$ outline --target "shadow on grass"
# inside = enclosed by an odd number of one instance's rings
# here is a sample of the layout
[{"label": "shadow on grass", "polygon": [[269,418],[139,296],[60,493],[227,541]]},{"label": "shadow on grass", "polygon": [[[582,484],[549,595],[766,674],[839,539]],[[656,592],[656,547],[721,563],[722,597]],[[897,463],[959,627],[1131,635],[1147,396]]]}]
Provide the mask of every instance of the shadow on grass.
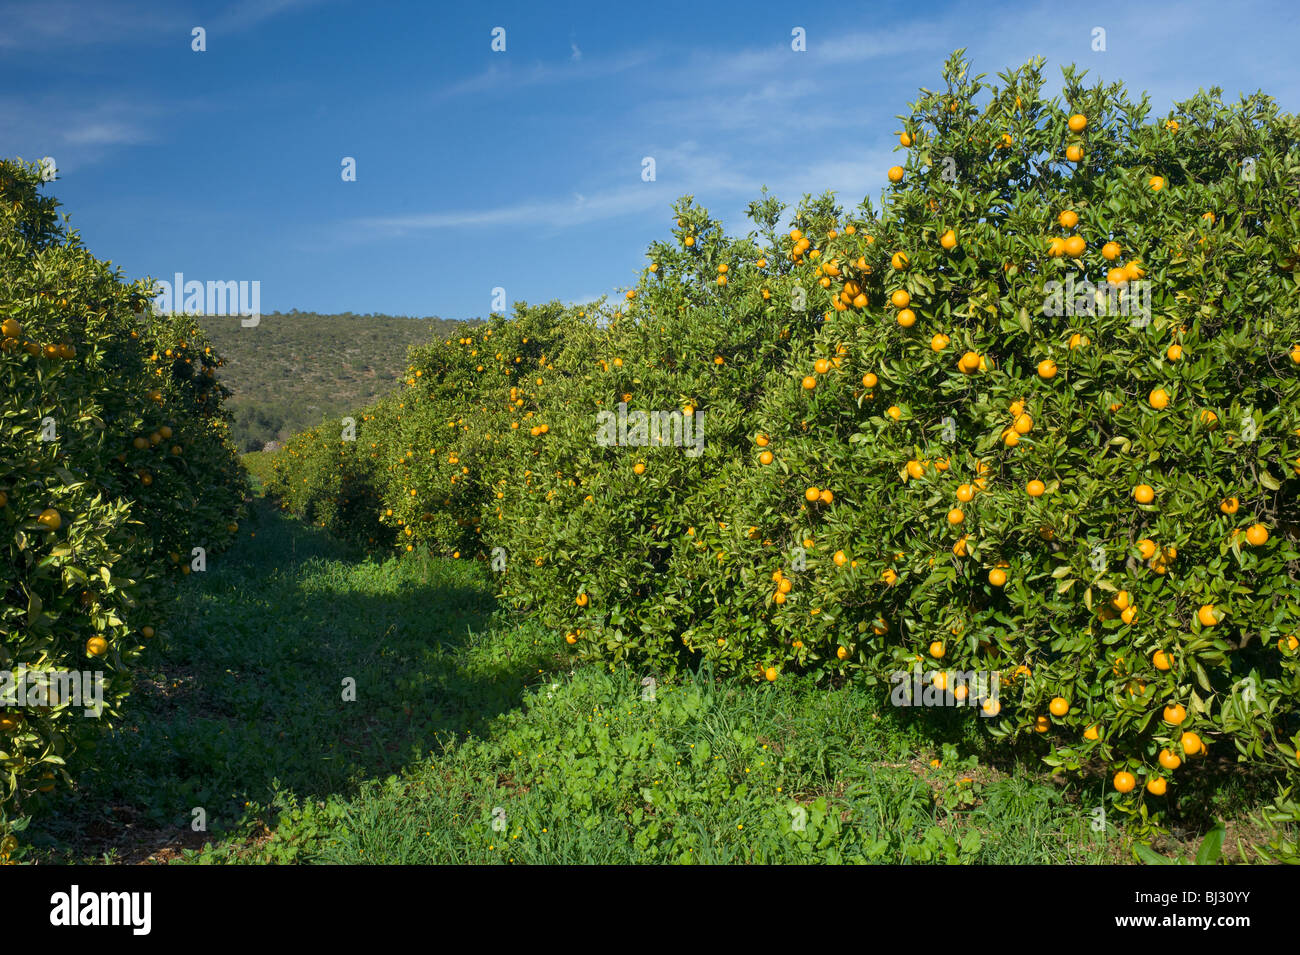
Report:
[{"label": "shadow on grass", "polygon": [[103,740],[78,779],[75,792],[55,801],[52,813],[32,826],[45,835],[53,860],[85,858],[116,849],[126,857],[152,846],[205,841],[190,829],[195,809],[203,809],[211,833],[246,829],[253,816],[272,826],[281,791],[302,799],[352,795],[363,780],[399,773],[518,704],[525,686],[553,661],[532,629],[496,630],[487,638],[495,605],[486,572],[465,561],[369,558],[257,501],[234,549],[210,558],[206,574],[191,574],[177,590],[174,610],[161,635],[166,644],[143,668],[123,726]]}]

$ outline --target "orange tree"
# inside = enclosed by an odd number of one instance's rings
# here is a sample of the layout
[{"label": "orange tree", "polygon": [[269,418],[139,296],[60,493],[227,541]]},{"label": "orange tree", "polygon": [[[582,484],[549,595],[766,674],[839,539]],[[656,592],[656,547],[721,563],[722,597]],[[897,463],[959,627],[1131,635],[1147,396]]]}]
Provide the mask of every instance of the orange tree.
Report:
[{"label": "orange tree", "polygon": [[[512,605],[537,611],[580,656],[672,667],[689,658],[772,681],[789,668],[880,682],[916,663],[1000,674],[999,698],[982,700],[980,725],[1002,739],[1027,739],[1053,766],[1108,769],[1124,806],[1139,812],[1208,749],[1233,746],[1242,758],[1295,772],[1297,735],[1296,477],[1300,475],[1298,261],[1296,122],[1261,94],[1227,106],[1210,90],[1156,119],[1118,85],[1088,87],[1068,68],[1061,98],[1046,99],[1037,61],[988,85],[956,54],[944,68],[944,90],[925,93],[901,119],[900,159],[880,213],[867,202],[848,215],[828,196],[805,200],[778,236],[782,206],[766,197],[750,208],[760,233],[734,240],[689,199],[679,203],[672,239],[650,247],[648,266],[617,307],[522,309],[484,331],[413,353],[406,389],[367,412],[357,447],[375,512],[403,546],[507,557],[501,592]],[[700,412],[706,437],[698,459],[675,447],[609,446],[596,439],[597,416],[624,403],[630,410]]]},{"label": "orange tree", "polygon": [[212,371],[216,361],[188,317],[146,316],[150,288],[145,283],[125,284],[117,273],[91,256],[57,216],[55,200],[40,195],[41,177],[30,164],[0,162],[0,524],[4,529],[4,588],[0,611],[0,672],[92,672],[103,679],[105,708],[97,718],[64,701],[20,700],[11,680],[0,701],[0,829],[8,811],[33,794],[54,789],[60,769],[78,745],[119,714],[131,663],[160,628],[157,585],[167,553],[185,554],[184,571],[194,545],[216,550],[231,538],[247,481],[225,437],[226,422]]}]

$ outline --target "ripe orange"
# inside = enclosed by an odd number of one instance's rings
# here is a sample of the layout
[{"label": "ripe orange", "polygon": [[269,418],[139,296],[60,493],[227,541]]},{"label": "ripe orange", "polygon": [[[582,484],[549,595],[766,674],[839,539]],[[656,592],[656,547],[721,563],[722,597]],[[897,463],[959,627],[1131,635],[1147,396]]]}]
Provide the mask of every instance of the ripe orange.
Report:
[{"label": "ripe orange", "polygon": [[829,489],[822,489],[819,496],[822,503],[829,504],[833,502],[834,497],[833,492]]},{"label": "ripe orange", "polygon": [[834,552],[833,561],[837,566],[842,566],[847,562],[847,558],[844,552],[842,550]]},{"label": "ripe orange", "polygon": [[1034,497],[1041,497],[1045,492],[1045,484],[1040,480],[1035,479],[1028,482],[1026,489],[1029,496]]},{"label": "ripe orange", "polygon": [[1052,715],[1059,717],[1063,717],[1069,712],[1070,706],[1068,701],[1064,698],[1058,696],[1050,701],[1049,706],[1049,710]]},{"label": "ripe orange", "polygon": [[574,633],[570,632],[565,635],[566,642],[570,645],[576,645],[577,639]]},{"label": "ripe orange", "polygon": [[974,495],[974,489],[972,485],[964,483],[957,488],[956,495],[957,499],[964,503],[971,501]]},{"label": "ripe orange", "polygon": [[1186,708],[1181,704],[1175,704],[1165,707],[1162,714],[1164,722],[1174,725],[1180,725],[1186,718]]},{"label": "ripe orange", "polygon": [[981,706],[982,711],[989,717],[997,716],[1001,710],[1000,701],[995,699],[986,699]]},{"label": "ripe orange", "polygon": [[1086,249],[1086,242],[1081,236],[1075,235],[1066,239],[1064,243],[1064,250],[1065,254],[1072,258],[1078,258],[1082,256]]},{"label": "ripe orange", "polygon": [[931,338],[930,346],[933,351],[939,352],[946,348],[950,341],[949,337],[941,333],[937,333]]},{"label": "ripe orange", "polygon": [[805,492],[805,500],[811,503],[818,500],[820,492],[819,489],[814,486],[812,487],[808,487]]},{"label": "ripe orange", "polygon": [[580,607],[584,607],[588,605],[589,599],[585,593],[580,593],[576,598],[575,603]]},{"label": "ripe orange", "polygon": [[950,251],[956,247],[957,243],[957,238],[954,230],[948,229],[940,238],[940,244],[943,249]]},{"label": "ripe orange", "polygon": [[1170,399],[1168,394],[1163,388],[1156,388],[1151,391],[1148,398],[1150,406],[1156,410],[1163,410],[1168,404]]},{"label": "ripe orange", "polygon": [[999,568],[993,568],[988,575],[988,581],[992,586],[1000,588],[1006,584],[1007,580],[1007,575],[1005,571]]},{"label": "ripe orange", "polygon": [[1222,513],[1230,515],[1237,513],[1240,505],[1239,499],[1235,496],[1226,498],[1221,501],[1219,507]]},{"label": "ripe orange", "polygon": [[814,365],[814,370],[819,374],[826,374],[830,369],[831,365],[829,361],[825,359],[818,359]]},{"label": "ripe orange", "polygon": [[1041,715],[1035,718],[1033,729],[1039,733],[1045,733],[1049,731],[1050,727],[1050,721],[1048,717]]},{"label": "ripe orange", "polygon": [[1189,731],[1182,734],[1180,738],[1180,743],[1186,755],[1191,756],[1198,754],[1203,750],[1204,746],[1198,734]]},{"label": "ripe orange", "polygon": [[954,555],[960,557],[965,557],[967,554],[967,546],[966,544],[967,536],[963,535],[960,539],[955,542],[951,550]]},{"label": "ripe orange", "polygon": [[892,305],[897,308],[905,308],[910,302],[910,295],[906,290],[898,289],[891,294],[890,300]]},{"label": "ripe orange", "polygon": [[1217,625],[1220,619],[1213,604],[1204,604],[1199,609],[1197,615],[1197,619],[1203,627],[1209,627]]},{"label": "ripe orange", "polygon": [[644,474],[646,467],[643,462],[637,462],[634,466],[633,470],[635,474],[640,475]]},{"label": "ripe orange", "polygon": [[41,512],[36,520],[43,525],[49,530],[56,531],[61,527],[62,519],[58,511],[52,508],[47,508]]},{"label": "ripe orange", "polygon": [[965,518],[964,512],[959,508],[953,508],[948,512],[947,519],[948,523],[955,526],[964,522]]},{"label": "ripe orange", "polygon": [[1087,727],[1084,732],[1084,738],[1091,741],[1097,741],[1100,737],[1100,732],[1098,724],[1093,723]]},{"label": "ripe orange", "polygon": [[1166,351],[1166,357],[1171,361],[1176,361],[1182,358],[1183,350],[1181,346],[1177,344],[1173,344],[1168,347]]},{"label": "ripe orange", "polygon": [[778,676],[778,670],[774,667],[768,667],[765,671],[765,678],[770,682],[775,682]]},{"label": "ripe orange", "polygon": [[1249,545],[1256,547],[1264,545],[1269,539],[1269,533],[1267,528],[1263,524],[1257,523],[1249,528],[1246,532],[1246,539]]},{"label": "ripe orange", "polygon": [[1071,144],[1066,149],[1066,157],[1068,161],[1075,163],[1081,162],[1083,156],[1083,151],[1082,147],[1076,144]]},{"label": "ripe orange", "polygon": [[900,251],[894,253],[891,258],[891,265],[893,269],[902,271],[909,265],[909,259],[906,253]]},{"label": "ripe orange", "polygon": [[1293,634],[1279,639],[1278,644],[1278,649],[1283,652],[1290,651],[1294,651],[1300,648],[1300,638]]},{"label": "ripe orange", "polygon": [[876,374],[868,372],[863,375],[862,381],[863,386],[870,389],[875,387],[878,382],[878,378]]},{"label": "ripe orange", "polygon": [[900,408],[897,405],[888,407],[886,414],[893,420],[900,420],[902,412]]},{"label": "ripe orange", "polygon": [[1071,229],[1077,225],[1079,218],[1077,213],[1072,210],[1064,210],[1058,214],[1058,222],[1062,228]]},{"label": "ripe orange", "polygon": [[1020,435],[1028,434],[1033,429],[1033,420],[1031,416],[1025,412],[1016,417],[1013,426],[1016,433]]},{"label": "ripe orange", "polygon": [[849,655],[849,651],[843,646],[839,646],[836,652],[837,658],[842,661],[846,659]]},{"label": "ripe orange", "polygon": [[816,378],[812,376],[805,376],[802,380],[802,387],[806,390],[811,390],[815,388],[817,383]]},{"label": "ripe orange", "polygon": [[933,641],[929,646],[928,652],[933,658],[940,659],[944,657],[945,653],[945,647],[942,641]]},{"label": "ripe orange", "polygon": [[1039,377],[1045,380],[1053,378],[1057,374],[1058,368],[1057,364],[1051,359],[1044,359],[1037,365],[1037,373]]},{"label": "ripe orange", "polygon": [[1162,671],[1167,671],[1171,669],[1173,662],[1173,658],[1171,654],[1162,650],[1156,650],[1152,656],[1152,662],[1156,669]]},{"label": "ripe orange", "polygon": [[1148,560],[1155,555],[1157,548],[1155,543],[1149,539],[1143,539],[1138,542],[1139,553],[1141,557]]},{"label": "ripe orange", "polygon": [[903,167],[895,165],[889,168],[887,175],[890,182],[897,183],[903,179],[904,173]]},{"label": "ripe orange", "polygon": [[962,371],[969,374],[979,369],[980,355],[973,351],[968,351],[962,355],[959,361],[959,366]]},{"label": "ripe orange", "polygon": [[1122,622],[1127,625],[1131,625],[1138,616],[1138,611],[1135,606],[1131,606],[1124,609],[1121,613]]},{"label": "ripe orange", "polygon": [[1068,128],[1073,132],[1080,132],[1087,126],[1087,119],[1085,114],[1077,113],[1070,116],[1068,120]]},{"label": "ripe orange", "polygon": [[1101,252],[1103,257],[1107,260],[1113,260],[1121,254],[1122,250],[1121,246],[1117,243],[1113,241],[1109,241],[1103,245]]},{"label": "ripe orange", "polygon": [[910,328],[916,323],[916,314],[909,308],[903,308],[897,314],[897,321],[899,325],[905,328]]},{"label": "ripe orange", "polygon": [[1164,188],[1166,183],[1162,176],[1152,176],[1149,180],[1149,186],[1154,191],[1158,191]]},{"label": "ripe orange", "polygon": [[906,148],[912,144],[913,140],[909,133],[905,131],[900,134],[899,140],[901,145]]},{"label": "ripe orange", "polygon": [[1132,494],[1133,498],[1140,504],[1150,504],[1154,498],[1154,490],[1148,485],[1144,484],[1140,484],[1133,488]]},{"label": "ripe orange", "polygon": [[768,451],[762,451],[759,456],[759,460],[760,464],[765,465],[771,464],[774,458],[772,452]]},{"label": "ripe orange", "polygon": [[1145,789],[1154,796],[1163,796],[1167,788],[1167,781],[1161,777],[1152,777],[1148,779]]},{"label": "ripe orange", "polygon": [[108,642],[101,636],[96,636],[89,639],[86,644],[86,652],[93,656],[102,656],[108,651]]},{"label": "ripe orange", "polygon": [[1162,767],[1168,770],[1174,770],[1180,767],[1182,763],[1182,758],[1172,751],[1166,748],[1161,750],[1158,757],[1158,761]]},{"label": "ripe orange", "polygon": [[1113,785],[1116,790],[1124,795],[1129,792],[1136,786],[1136,779],[1130,772],[1122,771],[1115,774],[1113,781]]},{"label": "ripe orange", "polygon": [[756,444],[761,447],[765,447],[771,442],[768,436],[764,434],[758,434],[755,439]]}]

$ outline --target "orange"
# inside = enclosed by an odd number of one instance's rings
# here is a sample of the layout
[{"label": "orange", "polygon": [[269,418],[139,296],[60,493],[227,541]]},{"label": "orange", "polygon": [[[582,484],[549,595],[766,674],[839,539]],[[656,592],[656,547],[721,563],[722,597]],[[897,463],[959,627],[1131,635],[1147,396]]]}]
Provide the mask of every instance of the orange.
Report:
[{"label": "orange", "polygon": [[144,638],[149,639],[153,638],[155,634],[154,628],[150,626],[145,626],[141,628],[141,634]]},{"label": "orange", "polygon": [[900,408],[896,405],[888,408],[886,413],[894,420],[900,420],[902,412]]},{"label": "orange", "polygon": [[897,313],[897,321],[899,325],[905,328],[910,328],[916,323],[916,314],[909,308],[904,308]]},{"label": "orange", "polygon": [[1151,406],[1156,410],[1163,410],[1169,404],[1169,395],[1163,388],[1156,388],[1151,391],[1148,399]]},{"label": "orange", "polygon": [[808,487],[805,492],[805,500],[811,503],[818,500],[820,492],[819,489],[814,486],[812,487]]},{"label": "orange", "polygon": [[836,552],[833,556],[834,563],[838,566],[843,566],[847,560],[845,553],[841,550]]},{"label": "orange", "polygon": [[948,229],[940,238],[940,244],[943,249],[950,251],[956,247],[957,243],[957,238],[954,230]]},{"label": "orange", "polygon": [[962,371],[970,374],[979,368],[980,359],[980,355],[973,351],[968,351],[962,355],[959,361],[959,366]]},{"label": "orange", "polygon": [[905,308],[910,302],[910,295],[906,290],[900,289],[892,293],[890,299],[892,305],[897,308]]},{"label": "orange", "polygon": [[1087,119],[1085,114],[1077,113],[1070,116],[1068,120],[1068,128],[1073,132],[1080,132],[1087,126]]},{"label": "orange", "polygon": [[1075,163],[1080,162],[1083,157],[1083,151],[1082,147],[1076,144],[1072,144],[1066,148],[1066,157],[1068,161]]},{"label": "orange", "polygon": [[1058,222],[1062,228],[1073,229],[1078,223],[1078,214],[1072,210],[1065,210],[1058,214]]},{"label": "orange", "polygon": [[1116,790],[1123,794],[1130,792],[1136,786],[1136,779],[1130,772],[1122,771],[1115,774],[1113,781],[1113,785]]},{"label": "orange", "polygon": [[[908,147],[912,144],[913,140],[909,133],[905,131],[899,137],[900,144],[904,147]],[[852,229],[851,225],[849,228]]]},{"label": "orange", "polygon": [[1154,796],[1163,796],[1167,788],[1167,781],[1161,777],[1152,777],[1148,779],[1145,789]]},{"label": "orange", "polygon": [[1015,432],[1020,435],[1028,434],[1033,429],[1033,419],[1028,413],[1023,413],[1015,418],[1013,427]]},{"label": "orange", "polygon": [[819,374],[825,374],[829,371],[831,366],[829,361],[825,359],[819,359],[815,362],[814,369]]},{"label": "orange", "polygon": [[1217,625],[1220,619],[1213,604],[1205,604],[1200,607],[1197,614],[1197,619],[1203,627],[1209,627]]},{"label": "orange", "polygon": [[1058,696],[1050,701],[1049,706],[1049,710],[1052,715],[1059,717],[1063,717],[1069,712],[1070,706],[1068,701],[1064,698]]},{"label": "orange", "polygon": [[1048,253],[1051,257],[1059,257],[1065,253],[1065,244],[1064,239],[1057,237],[1053,237],[1049,239]]},{"label": "orange", "polygon": [[1075,235],[1066,239],[1064,243],[1064,250],[1066,254],[1072,258],[1080,258],[1086,249],[1086,242],[1081,236]]},{"label": "orange", "polygon": [[634,473],[638,475],[644,474],[646,467],[643,462],[637,462],[634,466]]},{"label": "orange", "polygon": [[918,479],[924,476],[925,472],[925,467],[920,461],[914,460],[910,460],[906,466],[906,470],[909,476],[914,479]]},{"label": "orange", "polygon": [[981,706],[982,711],[989,717],[997,716],[1000,712],[1000,702],[995,699],[986,699]]},{"label": "orange", "polygon": [[1095,741],[1100,738],[1100,733],[1098,724],[1091,724],[1084,730],[1084,738],[1091,741]]},{"label": "orange", "polygon": [[1203,750],[1204,746],[1199,736],[1195,733],[1189,731],[1182,734],[1180,738],[1180,743],[1186,755],[1191,756],[1198,754]]},{"label": "orange", "polygon": [[1164,188],[1165,184],[1165,180],[1159,176],[1152,176],[1149,180],[1149,187],[1154,191],[1158,191]]},{"label": "orange", "polygon": [[1037,373],[1039,377],[1045,380],[1053,378],[1057,374],[1058,368],[1057,364],[1051,359],[1045,359],[1037,365]]},{"label": "orange", "polygon": [[833,502],[834,497],[833,492],[829,489],[822,489],[820,495],[820,499],[822,503],[829,504]]},{"label": "orange", "polygon": [[966,542],[967,538],[964,534],[959,540],[955,542],[952,548],[952,552],[955,556],[964,557],[967,555],[967,547]]},{"label": "orange", "polygon": [[1143,539],[1138,542],[1139,553],[1143,559],[1149,559],[1155,555],[1157,548],[1155,543],[1149,539]]},{"label": "orange", "polygon": [[1117,242],[1109,241],[1103,245],[1101,252],[1103,257],[1107,260],[1113,260],[1121,254],[1122,250],[1121,246]]},{"label": "orange", "polygon": [[887,175],[890,182],[897,183],[901,181],[904,175],[904,168],[896,165],[889,168]]},{"label": "orange", "polygon": [[945,647],[942,641],[933,641],[929,646],[929,650],[928,651],[931,656],[937,659],[943,658],[945,654]]},{"label": "orange", "polygon": [[891,266],[896,270],[902,270],[906,268],[909,263],[909,259],[906,253],[900,251],[894,253],[891,258]]},{"label": "orange", "polygon": [[870,372],[863,374],[862,381],[863,386],[867,388],[874,388],[878,382],[878,378],[876,374]]},{"label": "orange", "polygon": [[756,444],[761,447],[765,447],[771,442],[768,436],[764,434],[758,434],[755,439]]},{"label": "orange", "polygon": [[102,656],[108,651],[108,642],[101,636],[96,636],[89,639],[86,644],[86,649],[87,653],[93,656]]},{"label": "orange", "polygon": [[1027,483],[1026,490],[1029,496],[1034,497],[1041,497],[1045,492],[1045,484],[1040,480],[1035,479]]},{"label": "orange", "polygon": [[1174,704],[1165,707],[1162,714],[1164,722],[1174,725],[1180,725],[1186,718],[1186,710],[1184,706],[1180,704]]},{"label": "orange", "polygon": [[956,491],[956,496],[958,500],[964,503],[972,500],[974,495],[974,489],[972,485],[968,484],[961,484]]},{"label": "orange", "polygon": [[1136,606],[1131,606],[1124,609],[1121,613],[1122,622],[1127,625],[1131,625],[1137,617],[1138,613]]},{"label": "orange", "polygon": [[1240,505],[1239,499],[1235,496],[1226,498],[1221,501],[1219,507],[1222,513],[1231,515],[1237,513]]},{"label": "orange", "polygon": [[0,323],[0,332],[4,337],[16,339],[21,335],[23,328],[22,324],[13,318],[9,318]]},{"label": "orange", "polygon": [[995,568],[988,573],[988,581],[992,586],[1000,588],[1004,586],[1007,581],[1007,574],[1001,568]]},{"label": "orange", "polygon": [[837,658],[842,661],[846,659],[849,655],[849,651],[843,646],[839,646],[836,652]]},{"label": "orange", "polygon": [[580,607],[584,607],[588,605],[589,597],[584,593],[580,593],[576,598],[575,603]]},{"label": "orange", "polygon": [[782,578],[778,583],[778,592],[782,594],[789,594],[792,589],[792,581],[787,578]]},{"label": "orange", "polygon": [[1171,654],[1162,650],[1156,650],[1152,656],[1152,661],[1157,670],[1163,671],[1167,671],[1171,669],[1173,662],[1173,658]]},{"label": "orange", "polygon": [[1075,333],[1070,336],[1068,343],[1070,350],[1090,344],[1090,339],[1086,336],[1079,333]]},{"label": "orange", "polygon": [[811,390],[815,388],[817,383],[815,377],[811,376],[805,376],[802,380],[802,387],[806,390]]},{"label": "orange", "polygon": [[1183,350],[1180,345],[1174,344],[1169,346],[1166,352],[1166,357],[1171,361],[1176,361],[1182,358]]},{"label": "orange", "polygon": [[778,676],[778,670],[774,667],[768,667],[765,671],[765,678],[770,682],[774,682]]},{"label": "orange", "polygon": [[1140,504],[1150,504],[1154,498],[1154,490],[1148,485],[1144,484],[1140,484],[1133,488],[1132,494],[1133,498]]},{"label": "orange", "polygon": [[1035,718],[1033,729],[1039,733],[1045,733],[1049,731],[1050,727],[1050,720],[1045,716],[1039,716]]},{"label": "orange", "polygon": [[949,524],[958,525],[964,522],[965,518],[964,512],[958,508],[953,508],[948,512],[947,519]]},{"label": "orange", "polygon": [[778,604],[784,604],[786,601],[786,594],[779,591],[774,595],[774,602]]},{"label": "orange", "polygon": [[1293,634],[1279,639],[1278,644],[1278,649],[1283,652],[1290,651],[1294,651],[1300,647],[1300,638]]},{"label": "orange", "polygon": [[51,531],[56,531],[61,527],[62,519],[58,511],[52,508],[47,508],[41,512],[36,520]]},{"label": "orange", "polygon": [[571,632],[566,634],[565,638],[566,642],[570,645],[576,644],[577,640],[576,636]]},{"label": "orange", "polygon": [[684,240],[684,244],[688,247],[692,247],[695,243],[695,238],[692,236],[686,236]]},{"label": "orange", "polygon": [[931,350],[939,352],[946,348],[950,341],[949,336],[939,333],[933,336],[930,343]]},{"label": "orange", "polygon": [[774,458],[772,452],[768,451],[763,451],[759,456],[759,460],[760,464],[765,465],[771,464]]},{"label": "orange", "polygon": [[1266,527],[1262,524],[1256,523],[1247,530],[1245,535],[1248,543],[1252,546],[1262,546],[1269,540],[1269,533]]}]

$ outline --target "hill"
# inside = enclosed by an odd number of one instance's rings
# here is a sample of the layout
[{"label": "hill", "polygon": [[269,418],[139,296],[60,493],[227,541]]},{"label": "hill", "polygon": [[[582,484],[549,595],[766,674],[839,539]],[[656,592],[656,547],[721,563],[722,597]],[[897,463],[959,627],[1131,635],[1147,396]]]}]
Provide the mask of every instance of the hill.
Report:
[{"label": "hill", "polygon": [[241,451],[259,450],[268,441],[280,439],[320,423],[322,417],[339,415],[382,397],[392,389],[405,365],[407,347],[460,333],[464,322],[446,319],[348,313],[326,315],[296,310],[264,314],[256,327],[244,328],[238,316],[200,316],[199,323],[225,361],[218,379],[234,393],[228,403],[233,416],[232,437]]}]

